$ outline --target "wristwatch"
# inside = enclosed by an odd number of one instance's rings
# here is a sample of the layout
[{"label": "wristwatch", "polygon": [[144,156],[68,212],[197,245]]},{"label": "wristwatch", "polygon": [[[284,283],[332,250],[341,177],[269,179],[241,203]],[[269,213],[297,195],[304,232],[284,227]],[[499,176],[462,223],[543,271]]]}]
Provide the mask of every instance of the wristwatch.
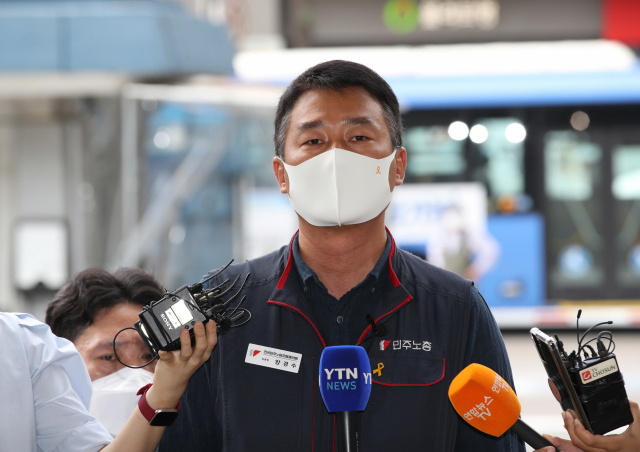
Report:
[{"label": "wristwatch", "polygon": [[148,405],[146,398],[146,393],[152,385],[152,383],[144,386],[137,392],[137,395],[141,395],[138,404],[139,409],[142,414],[147,420],[151,426],[169,426],[174,422],[178,415],[180,407],[180,401],[174,409],[161,409],[155,410]]}]

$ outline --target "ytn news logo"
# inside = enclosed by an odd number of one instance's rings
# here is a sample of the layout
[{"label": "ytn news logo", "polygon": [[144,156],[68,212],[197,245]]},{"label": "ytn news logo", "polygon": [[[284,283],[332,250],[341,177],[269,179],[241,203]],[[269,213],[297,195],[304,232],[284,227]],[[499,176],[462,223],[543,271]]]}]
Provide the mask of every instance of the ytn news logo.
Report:
[{"label": "ytn news logo", "polygon": [[[324,369],[327,376],[327,390],[357,390],[358,368],[335,368],[333,369]],[[364,379],[364,385],[372,383],[372,374],[363,372],[362,375]]]}]

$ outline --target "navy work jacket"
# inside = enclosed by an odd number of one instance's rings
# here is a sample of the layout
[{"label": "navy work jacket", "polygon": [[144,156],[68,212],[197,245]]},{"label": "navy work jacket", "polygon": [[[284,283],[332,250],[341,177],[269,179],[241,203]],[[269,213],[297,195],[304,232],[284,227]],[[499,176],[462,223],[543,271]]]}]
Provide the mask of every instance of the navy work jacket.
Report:
[{"label": "navy work jacket", "polygon": [[[264,451],[335,451],[335,414],[328,413],[319,392],[319,360],[325,345],[293,261],[291,244],[266,256],[229,267],[213,284],[218,284],[222,279],[252,273],[243,294],[248,298],[244,305],[253,314],[250,322],[221,336],[211,358],[194,375],[182,399],[182,407],[176,423],[166,430],[159,450],[247,452]],[[382,338],[374,336],[369,325],[357,341],[368,353],[374,374],[371,396],[366,409],[358,418],[360,451],[442,452],[454,451],[459,419],[448,399],[448,388],[453,378],[463,369],[470,318],[470,293],[473,283],[454,274],[437,268],[393,245],[389,257],[388,273],[389,281],[383,290],[372,294],[370,313],[377,322],[385,324],[389,332]],[[302,354],[299,371],[295,373],[248,363],[244,360],[253,350],[251,344]]]}]

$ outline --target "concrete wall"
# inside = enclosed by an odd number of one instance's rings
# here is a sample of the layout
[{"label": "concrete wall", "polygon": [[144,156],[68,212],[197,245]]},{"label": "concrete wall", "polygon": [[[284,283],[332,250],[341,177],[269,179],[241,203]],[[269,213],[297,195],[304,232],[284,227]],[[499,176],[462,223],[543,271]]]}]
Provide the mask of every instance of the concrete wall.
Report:
[{"label": "concrete wall", "polygon": [[108,253],[109,237],[116,242],[121,238],[110,230],[119,224],[119,210],[116,202],[119,183],[119,99],[67,100],[0,100],[0,311],[28,311],[43,320],[46,303],[70,276],[87,267],[104,265]]}]

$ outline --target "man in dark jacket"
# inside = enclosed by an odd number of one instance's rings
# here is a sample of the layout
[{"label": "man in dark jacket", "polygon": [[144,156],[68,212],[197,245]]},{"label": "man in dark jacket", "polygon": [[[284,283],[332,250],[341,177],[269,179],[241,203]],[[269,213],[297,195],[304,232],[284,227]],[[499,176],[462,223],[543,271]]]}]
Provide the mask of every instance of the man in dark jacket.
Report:
[{"label": "man in dark jacket", "polygon": [[[252,273],[244,293],[253,318],[248,324],[221,336],[209,362],[194,375],[183,398],[180,417],[166,432],[159,450],[226,451],[335,451],[335,417],[325,409],[318,389],[319,359],[324,347],[331,345],[359,344],[367,350],[373,371],[373,387],[367,409],[357,417],[361,451],[524,451],[524,445],[509,433],[498,439],[484,435],[467,425],[455,412],[447,397],[450,382],[468,363],[477,362],[492,368],[514,386],[503,339],[487,306],[472,282],[433,266],[397,248],[383,220],[394,188],[403,182],[408,157],[401,141],[402,126],[398,102],[388,84],[366,66],[344,61],[332,61],[312,67],[293,81],[280,99],[275,122],[276,155],[272,164],[281,192],[287,194],[299,217],[299,230],[288,246],[261,258],[232,266],[223,277]],[[383,337],[367,320],[368,316],[388,331]]]}]

